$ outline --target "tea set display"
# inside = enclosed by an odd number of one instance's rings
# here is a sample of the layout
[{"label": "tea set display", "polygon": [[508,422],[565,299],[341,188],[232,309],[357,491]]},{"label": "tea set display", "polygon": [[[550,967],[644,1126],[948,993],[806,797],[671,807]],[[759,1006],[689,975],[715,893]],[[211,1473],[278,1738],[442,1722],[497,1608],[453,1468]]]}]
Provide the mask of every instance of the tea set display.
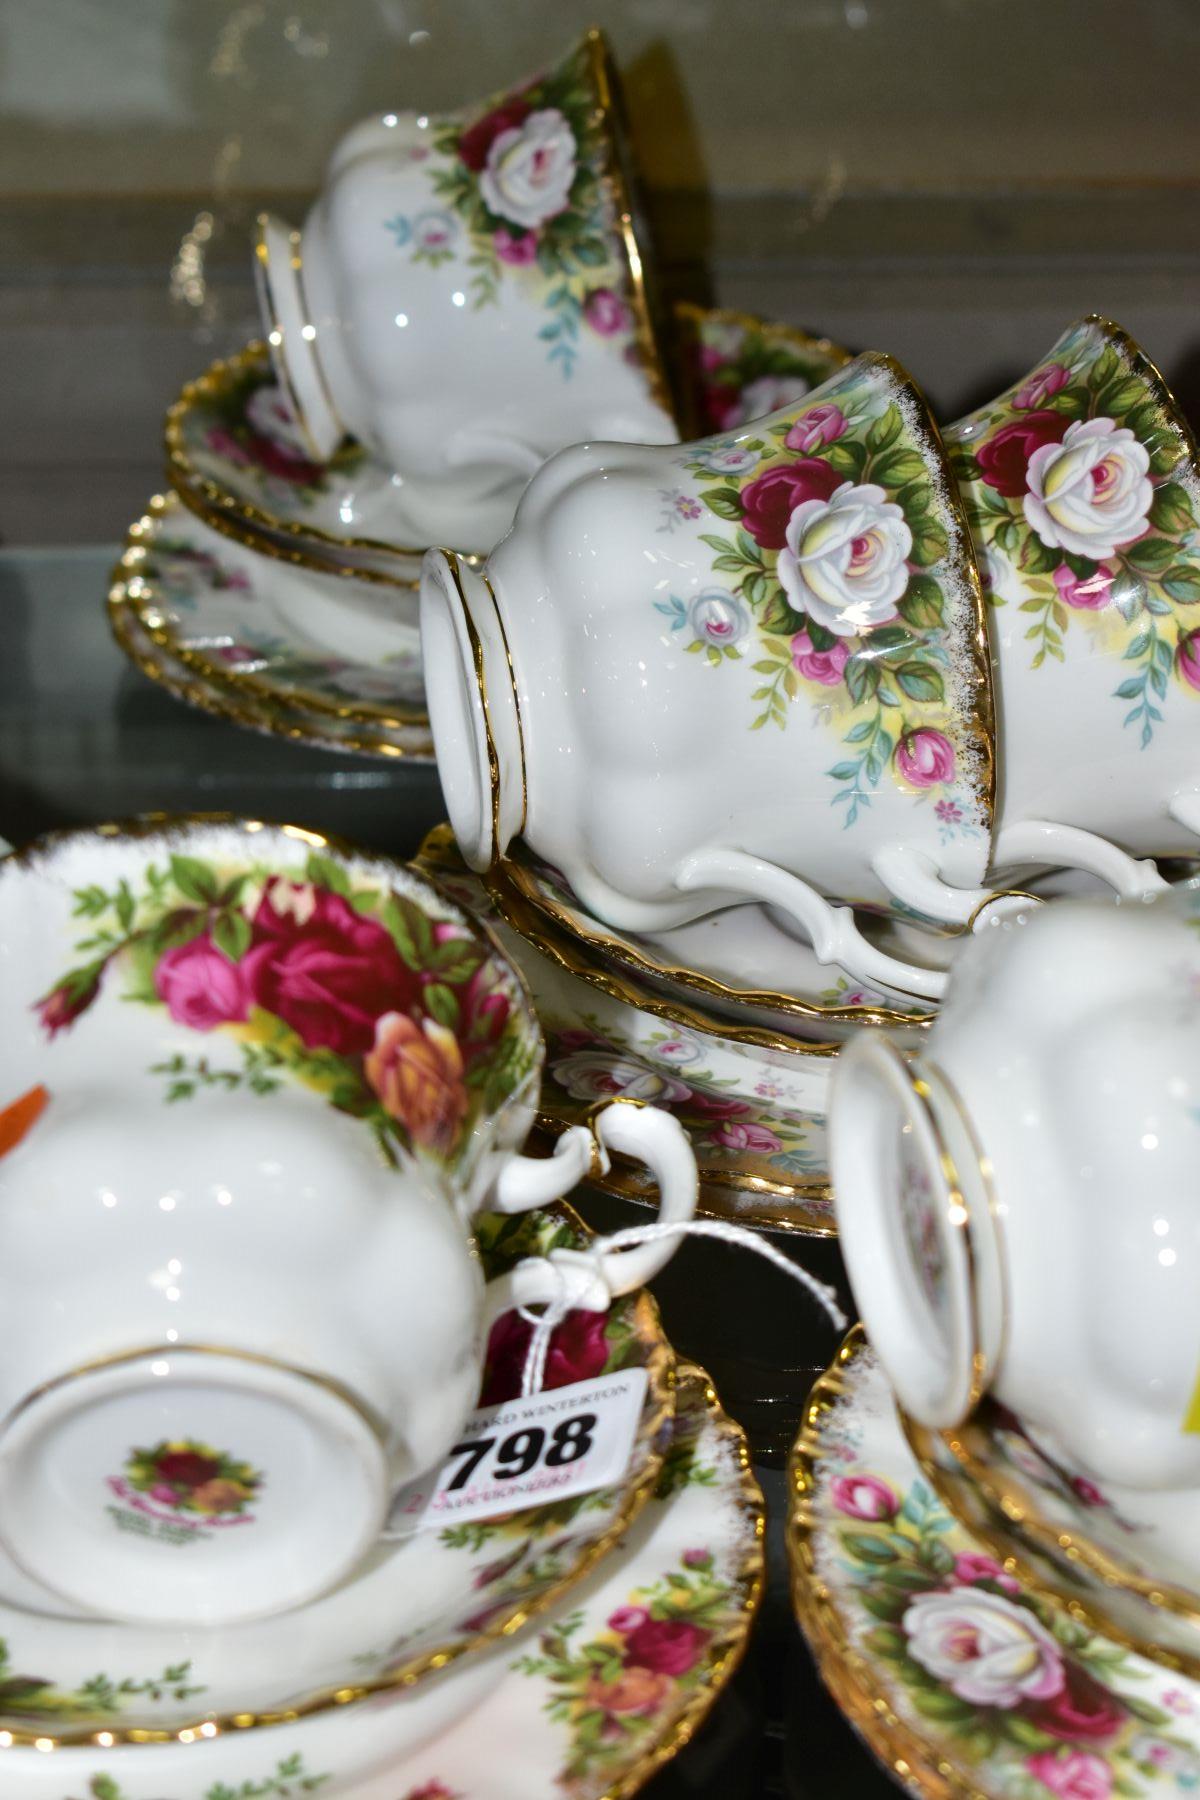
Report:
[{"label": "tea set display", "polygon": [[[1200,1348],[1192,1284],[1200,1242],[1200,883],[1187,878],[1200,826],[1200,472],[1188,426],[1151,362],[1117,326],[1085,318],[1003,396],[943,431],[897,361],[743,315],[657,303],[608,51],[595,31],[547,74],[456,114],[387,113],[348,133],[302,229],[264,216],[252,246],[265,339],[210,367],[167,412],[165,492],[130,529],[107,603],[116,639],[141,670],[190,706],[339,754],[436,762],[448,816],[410,865],[253,819],[153,817],[47,837],[0,860],[0,1198],[8,1221],[0,1283],[0,1800],[197,1800],[309,1794],[376,1800],[631,1795],[694,1733],[739,1662],[763,1586],[763,1504],[745,1441],[700,1368],[677,1360],[646,1286],[694,1229],[759,1245],[836,1234],[861,1319],[812,1393],[790,1467],[788,1532],[795,1611],[834,1699],[901,1784],[926,1795],[1101,1800],[1200,1787]],[[632,1397],[619,1474],[442,1524],[416,1502],[504,1411],[610,1379]],[[596,1237],[564,1200],[582,1183],[640,1202],[647,1227]],[[522,1425],[503,1451],[526,1477],[547,1434]]]}]

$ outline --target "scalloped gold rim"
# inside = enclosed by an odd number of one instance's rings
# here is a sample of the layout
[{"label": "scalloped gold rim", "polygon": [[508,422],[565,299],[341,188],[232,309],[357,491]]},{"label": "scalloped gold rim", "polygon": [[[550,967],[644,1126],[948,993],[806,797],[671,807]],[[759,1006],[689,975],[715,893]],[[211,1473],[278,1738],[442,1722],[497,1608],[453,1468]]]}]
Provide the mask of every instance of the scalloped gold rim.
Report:
[{"label": "scalloped gold rim", "polygon": [[193,669],[218,689],[254,695],[266,708],[278,707],[341,720],[377,729],[402,731],[429,727],[428,714],[416,707],[393,712],[372,702],[340,704],[306,691],[289,694],[260,677],[249,673],[235,677],[201,650],[180,643],[171,628],[153,623],[147,612],[157,606],[149,595],[130,592],[131,581],[143,578],[138,567],[152,548],[160,527],[169,520],[178,495],[152,495],[145,513],[128,528],[124,548],[114,571],[114,579],[124,582],[124,599],[148,637],[176,661]]}]

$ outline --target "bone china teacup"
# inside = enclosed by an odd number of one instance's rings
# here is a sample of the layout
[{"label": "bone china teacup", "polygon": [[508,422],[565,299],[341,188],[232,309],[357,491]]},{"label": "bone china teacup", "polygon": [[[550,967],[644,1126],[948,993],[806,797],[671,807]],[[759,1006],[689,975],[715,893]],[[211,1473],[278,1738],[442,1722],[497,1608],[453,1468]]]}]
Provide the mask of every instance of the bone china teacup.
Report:
[{"label": "bone china teacup", "polygon": [[335,150],[324,188],[300,234],[273,218],[261,220],[256,267],[266,328],[280,375],[318,460],[328,457],[346,432],[358,437],[396,471],[394,530],[398,541],[422,546],[472,532],[470,549],[485,550],[506,530],[523,486],[548,453],[593,436],[668,443],[678,437],[645,291],[647,250],[626,198],[612,67],[599,34],[591,33],[557,68],[479,107],[440,117],[396,112],[362,123]]},{"label": "bone china teacup", "polygon": [[930,916],[964,924],[987,894],[980,887],[990,860],[993,796],[990,694],[977,576],[934,424],[910,379],[889,357],[864,355],[806,397],[748,426],[680,448],[582,444],[558,455],[530,483],[510,532],[477,575],[443,552],[427,556],[420,604],[428,701],[451,822],[468,862],[482,869],[518,835],[560,871],[592,914],[621,929],[659,932],[740,900],[772,903],[812,940],[819,956],[876,985],[936,995],[945,977],[883,955],[825,895],[881,908],[896,899]]},{"label": "bone china teacup", "polygon": [[907,1057],[884,1038],[859,1039],[839,1058],[830,1101],[831,1158],[840,1240],[863,1321],[904,1408],[923,1425],[957,1426],[984,1389],[1061,1447],[1065,1460],[1100,1482],[1141,1489],[1200,1488],[1200,1349],[1195,1300],[1200,1248],[1200,889],[1193,883],[1148,901],[1061,901],[973,940],[963,949],[941,1012],[920,1052]]},{"label": "bone china teacup", "polygon": [[[1089,861],[1084,833],[1103,863],[1110,843],[1128,858],[1194,853],[1200,822],[1200,469],[1192,433],[1156,369],[1122,330],[1091,317],[1072,327],[1023,381],[946,432],[987,592],[1007,818],[1039,818],[1072,829],[1077,860]],[[1132,866],[1118,884],[1128,893],[1138,886]],[[1046,826],[1048,861],[1072,861],[1054,852]],[[1147,866],[1142,887],[1159,885]]]},{"label": "bone china teacup", "polygon": [[215,1623],[293,1607],[338,1581],[376,1540],[396,1487],[439,1463],[477,1397],[487,1324],[510,1306],[561,1300],[594,1311],[662,1266],[665,1246],[529,1260],[485,1289],[470,1224],[481,1206],[516,1212],[559,1196],[612,1147],[644,1161],[661,1182],[664,1218],[691,1217],[695,1166],[679,1126],[648,1107],[610,1106],[547,1162],[516,1155],[533,1118],[544,1046],[519,976],[480,926],[410,869],[333,846],[307,832],[234,821],[144,822],[52,838],[0,864],[3,1030],[0,1034],[0,1208],[6,1243],[0,1270],[0,1538],[25,1569],[79,1606],[120,1619]]}]

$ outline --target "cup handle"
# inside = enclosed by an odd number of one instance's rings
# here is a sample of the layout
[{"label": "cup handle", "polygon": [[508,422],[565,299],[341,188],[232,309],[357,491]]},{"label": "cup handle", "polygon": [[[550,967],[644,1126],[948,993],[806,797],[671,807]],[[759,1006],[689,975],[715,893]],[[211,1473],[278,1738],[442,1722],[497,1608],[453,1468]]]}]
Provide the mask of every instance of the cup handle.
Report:
[{"label": "cup handle", "polygon": [[[676,885],[683,890],[712,888],[745,895],[747,899],[774,906],[797,920],[822,964],[836,964],[858,980],[909,997],[940,1000],[946,989],[947,972],[907,963],[885,953],[862,935],[851,907],[833,904],[808,883],[784,869],[750,853],[729,849],[699,852],[686,859],[676,875]],[[954,890],[938,883],[944,893],[962,894],[975,905],[988,897],[987,891]]]},{"label": "cup handle", "polygon": [[1004,827],[994,838],[992,860],[995,866],[1044,865],[1090,873],[1106,883],[1122,898],[1139,899],[1162,890],[1168,885],[1151,859],[1137,860],[1101,836],[1080,828],[1043,820],[1029,820]]},{"label": "cup handle", "polygon": [[1168,810],[1172,819],[1186,830],[1200,837],[1200,793],[1194,790],[1177,793],[1169,804]]},{"label": "cup handle", "polygon": [[[599,1237],[585,1250],[556,1249],[545,1256],[527,1259],[488,1284],[485,1303],[485,1330],[503,1313],[518,1307],[563,1303],[582,1310],[605,1311],[613,1299],[645,1284],[666,1265],[678,1246],[679,1237],[664,1238],[638,1246],[609,1251],[606,1238]],[[657,1223],[686,1226],[694,1216],[698,1193],[698,1175],[694,1153],[686,1132],[674,1116],[635,1100],[615,1099],[593,1113],[590,1127],[573,1128],[558,1141],[560,1146],[580,1131],[588,1141],[589,1156],[585,1174],[608,1168],[608,1153],[613,1150],[643,1162],[657,1181],[660,1196]],[[532,1169],[571,1168],[579,1150],[569,1149],[559,1156],[543,1159],[514,1158],[505,1171],[517,1169],[516,1181],[523,1183]],[[532,1206],[563,1195],[568,1184],[525,1203]],[[523,1206],[509,1206],[500,1210],[525,1210]]]}]

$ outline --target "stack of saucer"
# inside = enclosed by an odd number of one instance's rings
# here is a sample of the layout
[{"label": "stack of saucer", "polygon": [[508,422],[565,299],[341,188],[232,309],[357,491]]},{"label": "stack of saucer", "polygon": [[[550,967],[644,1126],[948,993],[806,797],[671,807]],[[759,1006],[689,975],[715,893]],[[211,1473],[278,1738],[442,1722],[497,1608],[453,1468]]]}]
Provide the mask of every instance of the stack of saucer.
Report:
[{"label": "stack of saucer", "polygon": [[[45,839],[0,862],[0,938],[13,958],[0,1055],[0,1189],[11,1234],[3,1275],[3,1503],[0,1507],[0,1795],[6,1800],[199,1800],[328,1792],[346,1800],[440,1791],[530,1797],[632,1791],[689,1737],[738,1665],[762,1582],[762,1506],[744,1441],[700,1369],[677,1364],[643,1280],[665,1251],[606,1252],[568,1208],[533,1200],[564,1189],[580,1165],[577,1146],[551,1161],[518,1157],[543,1049],[520,978],[470,916],[410,869],[286,826],[153,818]],[[542,1387],[628,1377],[634,1396],[628,1459],[599,1486],[467,1517],[410,1521],[412,1478],[456,1440],[464,1407],[501,1405],[521,1393],[531,1332],[513,1302],[546,1299],[581,1268],[580,1300],[549,1336]],[[681,1133],[657,1114],[618,1106],[622,1142],[638,1136],[685,1217],[695,1172]],[[582,1159],[603,1154],[602,1115]],[[596,1271],[617,1299],[598,1305]]]}]

